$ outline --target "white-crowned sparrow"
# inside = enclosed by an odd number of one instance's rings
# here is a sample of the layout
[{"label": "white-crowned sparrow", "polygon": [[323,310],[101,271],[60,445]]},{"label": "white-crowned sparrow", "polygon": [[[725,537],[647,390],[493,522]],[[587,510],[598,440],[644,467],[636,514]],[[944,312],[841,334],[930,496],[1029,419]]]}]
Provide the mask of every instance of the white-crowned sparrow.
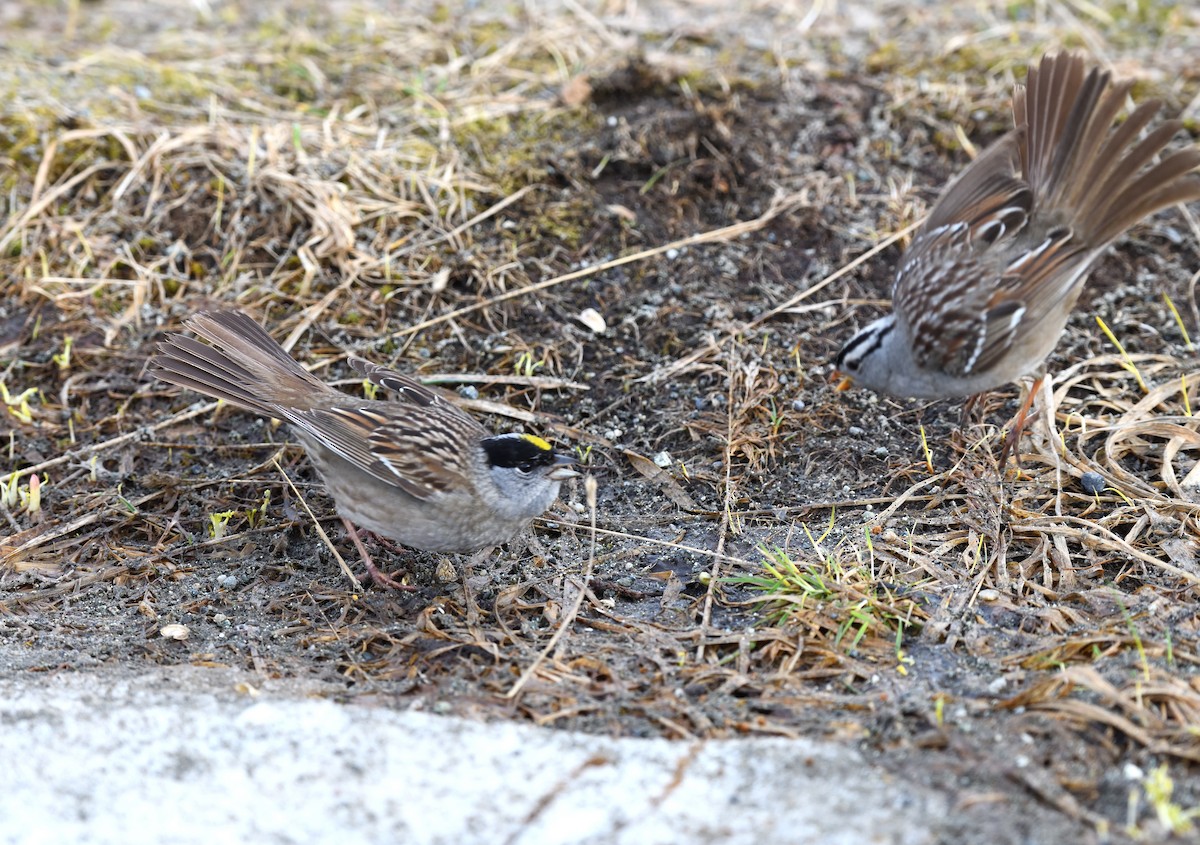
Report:
[{"label": "white-crowned sparrow", "polygon": [[374,579],[397,587],[374,567],[350,521],[413,548],[439,552],[475,552],[509,540],[554,503],[563,480],[577,475],[574,458],[558,453],[541,437],[514,433],[493,435],[471,416],[409,376],[353,358],[350,365],[370,381],[394,392],[397,398],[387,401],[360,400],[330,387],[307,372],[254,320],[239,311],[199,312],[184,325],[212,346],[178,334],[160,343],[151,362],[152,372],[160,379],[288,423],[318,469]]},{"label": "white-crowned sparrow", "polygon": [[1113,123],[1133,83],[1112,84],[1109,72],[1091,69],[1076,55],[1047,56],[1028,72],[1027,87],[1017,87],[1013,99],[1015,128],[978,157],[944,191],[903,256],[893,284],[893,312],[860,330],[841,350],[835,363],[844,390],[851,382],[895,396],[939,399],[980,393],[1014,381],[1038,368],[1055,346],[1086,279],[1090,265],[1111,242],[1144,217],[1174,204],[1200,198],[1200,150],[1193,146],[1174,152],[1151,164],[1182,125],[1170,120],[1137,139],[1162,105],[1154,101],[1141,104],[1118,126]]}]

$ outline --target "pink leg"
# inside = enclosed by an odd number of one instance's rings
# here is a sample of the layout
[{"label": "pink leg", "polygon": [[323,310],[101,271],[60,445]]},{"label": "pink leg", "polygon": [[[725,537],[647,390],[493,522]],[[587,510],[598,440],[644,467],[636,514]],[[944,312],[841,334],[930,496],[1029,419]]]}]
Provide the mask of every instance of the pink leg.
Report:
[{"label": "pink leg", "polygon": [[371,578],[375,583],[383,587],[400,590],[415,591],[419,589],[418,587],[399,583],[379,570],[364,546],[356,528],[347,518],[341,517],[349,535],[354,543]]},{"label": "pink leg", "polygon": [[1028,413],[1042,385],[1044,377],[1039,377],[1033,384],[1027,397],[1021,408],[1011,423],[1003,444],[1000,456],[1000,466],[1004,465],[1010,455],[1014,458],[1016,465],[1020,470],[1020,454],[1016,447],[1024,430]]}]

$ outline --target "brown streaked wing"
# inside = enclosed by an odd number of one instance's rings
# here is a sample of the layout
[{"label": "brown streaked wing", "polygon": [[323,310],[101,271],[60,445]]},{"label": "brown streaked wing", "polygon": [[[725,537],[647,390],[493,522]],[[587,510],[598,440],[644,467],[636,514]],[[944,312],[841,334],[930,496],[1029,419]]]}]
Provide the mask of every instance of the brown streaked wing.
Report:
[{"label": "brown streaked wing", "polygon": [[[1030,332],[1043,331],[1039,319],[1018,320],[1014,325],[1006,326],[1015,304],[1032,317],[1057,315],[1062,312],[1062,303],[1080,290],[1078,275],[1090,261],[1093,253],[1066,227],[1060,227],[1047,233],[1045,240],[1018,257],[1005,268],[987,304],[989,338],[986,342],[975,368],[982,371],[997,363],[1011,345]],[[990,339],[993,334],[997,336],[997,342]]]},{"label": "brown streaked wing", "polygon": [[923,284],[904,285],[907,295],[896,300],[896,310],[904,315],[910,327],[914,360],[922,367],[959,375],[984,372],[996,365],[1026,332],[1041,330],[1038,321],[1022,319],[1025,314],[1059,314],[1059,304],[1076,290],[1076,273],[1090,258],[1085,246],[1073,240],[1071,231],[1064,227],[1047,234],[1045,240],[1006,264],[1004,248],[973,249],[966,245],[963,230],[951,228],[930,233],[911,261],[906,260],[903,270],[914,275],[929,275],[930,287],[918,295]]},{"label": "brown streaked wing", "polygon": [[923,368],[961,376],[987,370],[1011,347],[1020,330],[1020,317],[1029,306],[1020,298],[1006,296],[1003,254],[1025,230],[1034,198],[1027,182],[1015,174],[1025,150],[1025,134],[1022,128],[1009,133],[975,160],[940,198],[906,254],[893,287],[894,308],[909,326],[914,361]]},{"label": "brown streaked wing", "polygon": [[991,291],[986,283],[987,265],[979,261],[967,243],[969,228],[961,225],[947,226],[922,233],[906,253],[896,280],[893,309],[909,328],[914,362],[923,369],[963,375],[963,366],[977,357],[986,337],[986,327],[983,317],[987,294]]},{"label": "brown streaked wing", "polygon": [[478,436],[473,427],[468,430],[464,427],[450,428],[450,423],[459,424],[460,418],[444,420],[444,425],[418,432],[408,429],[399,429],[394,423],[378,429],[371,436],[371,451],[390,469],[408,491],[419,488],[413,495],[423,498],[472,484],[469,474],[470,453],[466,450],[475,444]]},{"label": "brown streaked wing", "polygon": [[448,403],[428,406],[409,406],[391,402],[305,411],[290,417],[289,421],[318,440],[327,448],[378,480],[396,486],[420,500],[469,482],[467,462],[470,454],[462,446],[474,442],[486,432],[479,423]]},{"label": "brown streaked wing", "polygon": [[1023,131],[1012,131],[996,142],[970,164],[948,187],[935,204],[922,228],[923,234],[945,226],[963,222],[976,227],[996,218],[1012,216],[1013,210],[1020,210],[1027,214],[1033,202],[1028,183],[1016,175],[1025,138]]}]

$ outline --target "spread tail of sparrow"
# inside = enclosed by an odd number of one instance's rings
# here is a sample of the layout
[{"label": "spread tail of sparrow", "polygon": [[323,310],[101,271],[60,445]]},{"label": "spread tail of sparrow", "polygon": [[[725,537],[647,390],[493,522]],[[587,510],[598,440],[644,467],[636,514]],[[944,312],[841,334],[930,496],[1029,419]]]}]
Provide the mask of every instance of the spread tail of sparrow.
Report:
[{"label": "spread tail of sparrow", "polygon": [[248,316],[239,312],[200,312],[185,322],[185,327],[214,345],[210,346],[187,336],[174,335],[159,344],[150,365],[156,376],[175,385],[188,388],[268,416],[280,416],[279,405],[307,407],[314,397],[330,390],[327,386],[307,372],[260,326]]},{"label": "spread tail of sparrow", "polygon": [[1102,248],[1144,217],[1174,204],[1200,199],[1200,149],[1193,145],[1173,152],[1152,163],[1183,125],[1177,120],[1167,120],[1139,139],[1138,135],[1161,109],[1161,101],[1150,101],[1137,106],[1122,123],[1114,127],[1113,122],[1127,98],[1132,81],[1111,84],[1111,73],[1094,68],[1085,74],[1085,64],[1081,57],[1064,54],[1046,57],[1030,70],[1026,88],[1017,87],[1013,103],[1015,125],[1024,142],[1018,145],[1022,168],[1035,197],[1034,204],[1045,216],[1058,212],[1084,242],[1094,249]]}]

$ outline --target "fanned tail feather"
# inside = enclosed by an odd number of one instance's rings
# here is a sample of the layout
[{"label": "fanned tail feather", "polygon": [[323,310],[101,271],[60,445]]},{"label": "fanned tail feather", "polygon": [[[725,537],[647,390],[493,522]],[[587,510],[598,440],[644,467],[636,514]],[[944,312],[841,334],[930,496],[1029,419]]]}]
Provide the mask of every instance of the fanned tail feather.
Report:
[{"label": "fanned tail feather", "polygon": [[157,353],[151,361],[151,371],[161,379],[269,416],[280,416],[279,403],[297,404],[297,398],[311,397],[329,388],[304,370],[265,330],[244,313],[228,312],[202,312],[185,321],[184,325],[213,346],[182,335],[173,335],[158,345]]},{"label": "fanned tail feather", "polygon": [[1062,212],[1076,235],[1092,249],[1101,248],[1143,218],[1173,204],[1200,199],[1200,149],[1193,147],[1172,153],[1154,165],[1150,162],[1162,153],[1181,126],[1179,121],[1166,121],[1138,140],[1138,136],[1162,107],[1156,100],[1141,104],[1117,127],[1112,125],[1126,99],[1132,82],[1111,83],[1110,73],[1094,68],[1085,74],[1082,58],[1064,54],[1046,57],[1030,71],[1027,88],[1014,97],[1014,115],[1018,128],[1025,126],[1027,143],[1021,152],[1023,169],[1035,197],[1035,206],[1046,216]]}]

